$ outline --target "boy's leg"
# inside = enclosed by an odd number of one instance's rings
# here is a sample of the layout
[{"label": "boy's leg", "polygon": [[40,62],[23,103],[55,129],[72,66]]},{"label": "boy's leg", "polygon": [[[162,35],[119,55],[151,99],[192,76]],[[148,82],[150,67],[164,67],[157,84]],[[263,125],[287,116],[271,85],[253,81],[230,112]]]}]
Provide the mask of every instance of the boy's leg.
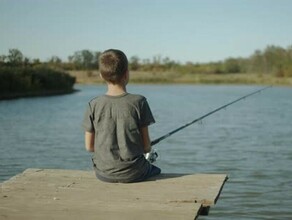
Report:
[{"label": "boy's leg", "polygon": [[161,169],[152,164],[151,165],[150,172],[148,174],[146,178],[149,178],[153,176],[159,175],[161,173]]},{"label": "boy's leg", "polygon": [[141,178],[138,179],[132,182],[141,182],[146,180],[146,182],[148,178],[158,175],[161,173],[161,169],[151,164],[150,163],[150,167],[146,175],[145,175]]}]

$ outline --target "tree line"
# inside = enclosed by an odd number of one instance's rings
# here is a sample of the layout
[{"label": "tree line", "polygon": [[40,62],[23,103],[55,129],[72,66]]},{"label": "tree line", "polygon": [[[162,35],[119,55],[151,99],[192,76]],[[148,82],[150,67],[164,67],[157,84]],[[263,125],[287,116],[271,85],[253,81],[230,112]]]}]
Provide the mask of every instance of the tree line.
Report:
[{"label": "tree line", "polygon": [[0,66],[19,67],[34,67],[38,66],[63,69],[64,70],[83,70],[98,69],[98,59],[101,52],[94,52],[87,50],[76,51],[73,55],[68,56],[68,61],[62,61],[62,59],[57,56],[53,56],[47,61],[42,61],[38,58],[31,59],[23,55],[21,51],[17,49],[9,49],[8,54],[6,55],[0,55]]},{"label": "tree line", "polygon": [[222,61],[202,63],[196,62],[187,62],[183,64],[170,59],[167,57],[164,58],[159,56],[155,56],[152,60],[147,59],[145,60],[141,60],[136,56],[130,57],[130,67],[132,70],[151,71],[169,71],[178,73],[209,74],[219,74],[242,73],[272,74],[278,77],[292,77],[292,45],[285,48],[277,46],[271,45],[262,50],[256,50],[253,54],[246,58],[238,57],[239,58],[230,57]]},{"label": "tree line", "polygon": [[[130,70],[138,71],[161,72],[189,73],[198,74],[218,74],[241,73],[273,74],[279,77],[292,77],[292,45],[285,48],[278,46],[270,45],[262,50],[257,50],[248,57],[244,58],[240,57],[230,57],[221,61],[201,63],[197,62],[190,62],[182,63],[160,55],[152,57],[152,59],[142,59],[137,56],[133,56],[129,58],[129,64]],[[73,54],[69,56],[67,61],[63,61],[57,56],[53,56],[45,62],[42,62],[38,59],[30,59],[26,57],[17,49],[10,49],[7,55],[0,55],[0,66],[45,66],[51,68],[66,70],[91,70],[98,69],[98,59],[101,53],[98,51],[82,50],[74,52]]]}]

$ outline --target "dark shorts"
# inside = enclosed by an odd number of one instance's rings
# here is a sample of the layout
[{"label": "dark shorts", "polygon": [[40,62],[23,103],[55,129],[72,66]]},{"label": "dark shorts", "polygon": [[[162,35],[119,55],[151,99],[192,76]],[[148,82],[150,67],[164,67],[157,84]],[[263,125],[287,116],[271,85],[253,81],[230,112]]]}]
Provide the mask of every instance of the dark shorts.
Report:
[{"label": "dark shorts", "polygon": [[161,173],[161,169],[158,167],[152,164],[151,165],[151,169],[147,177],[148,178],[152,177],[153,176],[159,175]]},{"label": "dark shorts", "polygon": [[158,175],[161,173],[161,169],[158,167],[152,164],[150,164],[150,169],[148,171],[147,175],[142,178],[135,181],[135,182],[139,182],[144,181],[151,177]]},{"label": "dark shorts", "polygon": [[104,182],[115,183],[126,183],[141,182],[146,180],[151,177],[158,175],[161,173],[161,169],[156,166],[152,164],[150,164],[150,167],[147,174],[144,176],[135,180],[127,181],[129,180],[117,180],[106,178],[102,176],[101,176],[97,173],[95,164],[93,162],[93,166],[95,173],[96,177],[100,180]]}]

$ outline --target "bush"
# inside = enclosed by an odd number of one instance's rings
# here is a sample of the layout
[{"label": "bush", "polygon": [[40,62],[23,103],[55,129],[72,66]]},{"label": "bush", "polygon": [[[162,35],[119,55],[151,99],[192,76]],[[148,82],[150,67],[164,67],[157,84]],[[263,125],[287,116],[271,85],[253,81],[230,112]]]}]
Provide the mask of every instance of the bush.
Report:
[{"label": "bush", "polygon": [[0,90],[1,96],[9,95],[10,94],[21,93],[25,94],[29,93],[34,94],[40,93],[61,92],[68,92],[73,91],[73,87],[75,82],[75,77],[73,77],[64,72],[42,67],[0,67]]}]

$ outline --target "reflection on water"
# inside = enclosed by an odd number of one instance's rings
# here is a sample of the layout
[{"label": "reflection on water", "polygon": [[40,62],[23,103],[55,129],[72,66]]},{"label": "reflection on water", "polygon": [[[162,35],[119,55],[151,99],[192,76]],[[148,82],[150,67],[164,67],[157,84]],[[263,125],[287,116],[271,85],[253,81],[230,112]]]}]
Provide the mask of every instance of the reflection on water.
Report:
[{"label": "reflection on water", "polygon": [[[200,217],[200,219],[292,219],[292,173],[291,169],[292,161],[292,113],[292,89],[274,87],[235,104],[203,120],[202,124],[198,123],[191,126],[164,140],[155,146],[160,154],[157,164],[162,168],[163,172],[190,173],[227,173],[229,177],[217,205],[211,211],[209,217]],[[91,98],[106,91],[104,86],[79,86],[80,92],[69,95],[50,97],[19,99],[0,102],[0,182],[5,180],[29,167],[42,168],[82,169],[86,170],[91,169],[90,154],[84,151],[83,136],[81,123],[86,104]],[[128,91],[134,93],[146,95],[157,123],[150,127],[150,136],[154,139],[205,114],[210,111],[260,88],[255,86],[206,86],[184,85],[130,85]]]}]

